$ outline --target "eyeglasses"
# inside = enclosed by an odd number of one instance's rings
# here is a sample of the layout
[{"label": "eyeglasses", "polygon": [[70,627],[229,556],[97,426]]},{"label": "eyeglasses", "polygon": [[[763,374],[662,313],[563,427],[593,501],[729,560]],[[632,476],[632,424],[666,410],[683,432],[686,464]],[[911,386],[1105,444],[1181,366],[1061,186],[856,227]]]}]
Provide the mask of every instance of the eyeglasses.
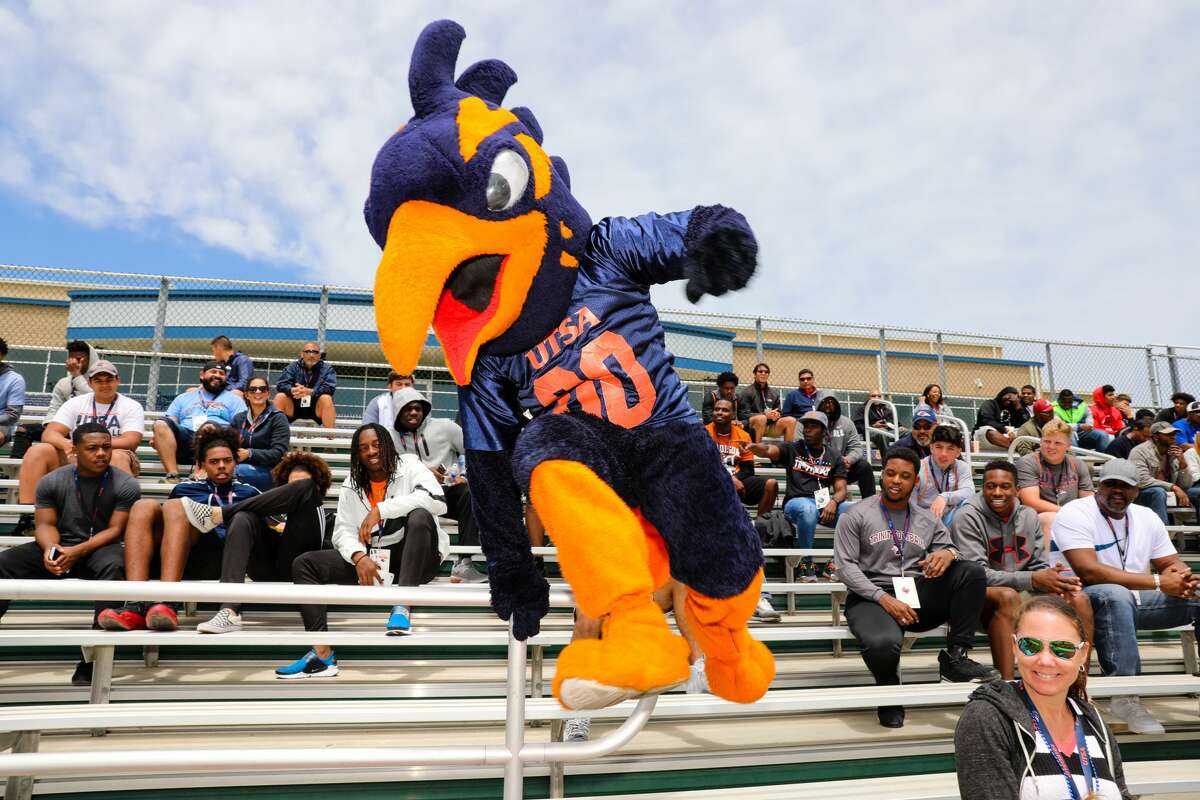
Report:
[{"label": "eyeglasses", "polygon": [[1048,646],[1052,654],[1062,660],[1070,660],[1078,653],[1085,643],[1081,642],[1077,644],[1069,641],[1057,640],[1046,642],[1040,639],[1032,637],[1014,637],[1018,648],[1023,655],[1031,657],[1036,656],[1042,652],[1044,647]]},{"label": "eyeglasses", "polygon": [[316,349],[306,349],[302,350],[302,354],[314,354],[319,355],[320,351]]},{"label": "eyeglasses", "polygon": [[258,387],[249,387],[244,391],[247,393],[251,393],[255,394],[260,393],[265,393],[269,391],[268,387],[264,386],[260,386]]}]

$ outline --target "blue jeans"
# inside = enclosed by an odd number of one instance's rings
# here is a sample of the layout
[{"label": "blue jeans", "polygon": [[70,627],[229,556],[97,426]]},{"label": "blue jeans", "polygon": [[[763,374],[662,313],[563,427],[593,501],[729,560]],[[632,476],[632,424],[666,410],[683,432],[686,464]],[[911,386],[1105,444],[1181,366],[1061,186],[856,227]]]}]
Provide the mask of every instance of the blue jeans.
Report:
[{"label": "blue jeans", "polygon": [[1104,431],[1094,428],[1090,431],[1077,434],[1077,442],[1079,447],[1087,448],[1096,451],[1103,452],[1112,440],[1114,436]]},{"label": "blue jeans", "polygon": [[1197,524],[1200,524],[1200,486],[1194,486],[1186,490],[1186,491],[1193,508],[1196,512]]},{"label": "blue jeans", "polygon": [[274,483],[271,474],[271,469],[247,463],[239,463],[236,468],[235,473],[237,478],[244,482],[252,485],[264,492],[274,488]]},{"label": "blue jeans", "polygon": [[[812,548],[816,529],[820,514],[820,510],[812,497],[794,497],[786,502],[783,509],[784,515],[795,527],[797,531],[797,549],[808,549]],[[847,510],[852,504],[846,500],[838,505],[837,512],[839,516]]]},{"label": "blue jeans", "polygon": [[1154,511],[1165,525],[1169,524],[1167,508],[1167,491],[1161,487],[1155,486],[1151,486],[1140,490],[1139,494],[1135,501],[1138,504],[1149,508]]},{"label": "blue jeans", "polygon": [[1138,630],[1157,630],[1176,627],[1190,623],[1200,630],[1200,599],[1185,600],[1152,590],[1139,591],[1141,605],[1135,601],[1133,591],[1117,584],[1098,584],[1085,587],[1092,604],[1094,614],[1095,646],[1104,676],[1114,675],[1129,676],[1140,674],[1140,657],[1136,635]]}]

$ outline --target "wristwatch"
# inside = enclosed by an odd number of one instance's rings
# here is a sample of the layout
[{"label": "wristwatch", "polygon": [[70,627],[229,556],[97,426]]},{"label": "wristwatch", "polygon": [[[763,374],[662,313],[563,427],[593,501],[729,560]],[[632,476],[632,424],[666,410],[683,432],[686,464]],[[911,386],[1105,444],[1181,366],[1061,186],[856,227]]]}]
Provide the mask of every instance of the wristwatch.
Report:
[{"label": "wristwatch", "polygon": [[956,548],[951,547],[944,548],[950,552],[951,552],[954,561],[960,560],[960,555]]},{"label": "wristwatch", "polygon": [[1161,577],[1159,573],[1154,573],[1153,576],[1155,587],[1155,591],[1161,591]]}]

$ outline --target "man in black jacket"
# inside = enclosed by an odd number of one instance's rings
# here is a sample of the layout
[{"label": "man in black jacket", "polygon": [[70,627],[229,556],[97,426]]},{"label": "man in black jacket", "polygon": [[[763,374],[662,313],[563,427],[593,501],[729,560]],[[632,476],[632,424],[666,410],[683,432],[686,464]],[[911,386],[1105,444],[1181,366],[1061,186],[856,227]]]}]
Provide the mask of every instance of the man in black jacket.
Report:
[{"label": "man in black jacket", "polygon": [[991,400],[985,401],[979,408],[973,437],[981,444],[1005,450],[1012,444],[1016,430],[1028,420],[1029,416],[1021,403],[1018,390],[1011,386],[1006,386]]},{"label": "man in black jacket", "polygon": [[738,417],[751,434],[753,441],[758,442],[766,436],[777,436],[790,443],[796,438],[796,420],[789,416],[784,416],[781,411],[781,400],[779,390],[769,385],[770,368],[767,364],[759,362],[754,368],[754,381],[737,395]]}]

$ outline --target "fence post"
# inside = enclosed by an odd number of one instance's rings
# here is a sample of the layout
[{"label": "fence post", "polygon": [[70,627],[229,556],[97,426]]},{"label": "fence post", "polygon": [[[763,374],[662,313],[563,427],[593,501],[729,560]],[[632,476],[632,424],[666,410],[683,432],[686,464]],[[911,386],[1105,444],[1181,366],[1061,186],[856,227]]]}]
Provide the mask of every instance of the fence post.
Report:
[{"label": "fence post", "polygon": [[762,319],[756,317],[755,330],[756,354],[756,362],[761,363],[765,360],[764,355],[764,345]]},{"label": "fence post", "polygon": [[880,390],[885,396],[889,394],[889,384],[888,367],[886,349],[886,328],[879,328],[879,335],[880,359]]},{"label": "fence post", "polygon": [[1161,405],[1159,388],[1153,353],[1151,347],[1146,347],[1145,352],[1152,399],[1152,403],[1156,408]]},{"label": "fence post", "polygon": [[947,392],[946,383],[946,372],[944,356],[944,348],[943,335],[939,332],[936,336],[938,365],[939,383],[943,393]]},{"label": "fence post", "polygon": [[[169,292],[169,279],[162,275],[157,300],[155,325],[151,348],[152,353],[148,377],[145,404],[146,410],[157,411],[157,396],[161,363],[161,354],[164,348],[165,324]],[[132,374],[129,378],[132,384]]]},{"label": "fence post", "polygon": [[1048,340],[1045,344],[1045,357],[1046,369],[1050,392],[1054,391],[1056,387],[1052,363],[1051,344]]},{"label": "fence post", "polygon": [[1166,349],[1172,392],[1177,393],[1181,392],[1181,384],[1176,356],[1176,349],[1172,346],[1168,346]]},{"label": "fence post", "polygon": [[329,289],[327,285],[321,285],[320,300],[318,314],[317,337],[318,348],[324,355],[326,348],[326,336],[329,293]]}]

